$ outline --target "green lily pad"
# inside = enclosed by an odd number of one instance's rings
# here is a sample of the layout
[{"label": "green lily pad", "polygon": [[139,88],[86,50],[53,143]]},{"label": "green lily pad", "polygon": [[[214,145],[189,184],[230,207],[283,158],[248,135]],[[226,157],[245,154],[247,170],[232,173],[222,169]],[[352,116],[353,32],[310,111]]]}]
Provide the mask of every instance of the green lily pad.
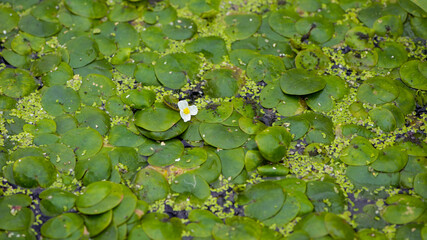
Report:
[{"label": "green lily pad", "polygon": [[204,79],[208,81],[205,88],[205,93],[210,96],[216,98],[220,98],[231,97],[235,96],[239,88],[238,83],[234,76],[234,72],[229,69],[216,69],[218,70],[213,70],[204,75]]},{"label": "green lily pad", "polygon": [[79,123],[80,127],[90,127],[96,130],[102,135],[106,135],[109,130],[110,126],[110,119],[108,115],[103,111],[97,108],[87,106],[82,108],[80,112],[76,114],[76,118]]},{"label": "green lily pad", "polygon": [[165,131],[169,129],[181,119],[181,118],[178,112],[171,109],[166,105],[162,103],[155,103],[152,107],[146,108],[135,113],[134,121],[137,126],[145,129],[149,131]]},{"label": "green lily pad", "polygon": [[248,135],[242,131],[239,127],[225,126],[221,124],[215,123],[201,123],[199,127],[200,134],[205,142],[210,145],[216,147],[224,149],[229,149],[236,148],[243,145],[248,139]]},{"label": "green lily pad", "polygon": [[101,98],[106,99],[112,96],[115,92],[115,86],[112,80],[102,75],[98,74],[90,74],[85,77],[79,90],[79,94],[81,99],[83,103],[91,106],[95,103],[97,105],[101,105]]},{"label": "green lily pad", "polygon": [[361,26],[357,26],[347,31],[347,32],[345,36],[345,43],[349,46],[357,50],[362,50],[374,48],[374,46],[372,38],[374,34],[374,30],[367,27]]},{"label": "green lily pad", "polygon": [[84,185],[88,185],[94,182],[109,179],[112,169],[112,164],[108,154],[100,152],[94,156],[90,157],[86,159],[79,159],[76,164],[75,171],[75,175],[76,179],[81,179]]},{"label": "green lily pad", "polygon": [[187,83],[187,79],[192,79],[198,72],[199,65],[199,61],[197,56],[192,54],[176,53],[172,53],[164,56],[158,60],[154,67],[156,75],[159,81],[166,87],[174,89],[179,89]]},{"label": "green lily pad", "polygon": [[179,159],[179,161],[175,160],[176,161],[174,165],[175,166],[186,169],[193,168],[199,166],[204,163],[207,159],[207,153],[205,149],[201,148],[189,148],[191,149],[187,149]]},{"label": "green lily pad", "polygon": [[214,239],[221,240],[243,239],[252,240],[259,239],[262,233],[261,226],[253,219],[246,217],[234,216],[226,219],[226,224],[216,224],[213,229],[212,232]]},{"label": "green lily pad", "polygon": [[225,32],[230,38],[238,40],[247,38],[254,34],[257,31],[261,24],[261,16],[254,14],[233,14],[225,17],[224,20],[226,24]]},{"label": "green lily pad", "polygon": [[328,232],[326,228],[325,221],[325,217],[326,213],[311,213],[307,215],[303,218],[303,219],[298,222],[294,229],[294,231],[296,231],[300,230],[304,231],[308,234],[310,238],[319,238],[328,235]]},{"label": "green lily pad", "polygon": [[133,193],[127,186],[123,185],[121,185],[124,195],[123,194],[123,199],[119,205],[113,209],[113,219],[115,224],[120,225],[124,223],[129,219],[130,219],[132,214],[133,214],[137,207],[137,198]]},{"label": "green lily pad", "polygon": [[404,149],[399,146],[390,146],[392,147],[387,147],[380,151],[380,152],[377,159],[370,165],[374,170],[384,172],[395,172],[399,171],[404,168],[404,167],[407,163],[408,159],[408,154],[407,154],[405,149]]},{"label": "green lily pad", "polygon": [[173,164],[177,159],[179,159],[182,154],[184,150],[184,146],[183,146],[182,142],[177,139],[173,139],[168,141],[162,142],[160,144],[156,144],[155,149],[155,153],[148,158],[148,162],[152,165],[157,166],[165,166]]},{"label": "green lily pad", "polygon": [[298,214],[300,210],[300,204],[297,199],[293,196],[291,195],[287,195],[284,203],[282,207],[279,212],[270,218],[267,219],[263,221],[263,223],[269,226],[275,224],[278,226],[283,226],[285,225],[294,219]]},{"label": "green lily pad", "polygon": [[280,86],[283,92],[287,94],[294,95],[305,95],[320,91],[326,86],[326,81],[321,77],[308,72],[302,69],[292,69],[285,72],[280,79]]},{"label": "green lily pad", "polygon": [[71,13],[66,7],[61,7],[58,12],[57,15],[59,22],[67,28],[79,31],[85,31],[89,30],[92,25],[92,23],[91,19]]},{"label": "green lily pad", "polygon": [[377,172],[367,166],[349,166],[346,171],[346,175],[357,188],[366,187],[370,189],[374,189],[378,188],[382,186],[387,187],[394,186],[398,186],[399,182],[399,173],[385,173]]},{"label": "green lily pad", "polygon": [[21,69],[15,69],[7,68],[0,72],[0,93],[13,98],[20,98],[28,95],[35,90],[37,86],[35,81],[28,71]]},{"label": "green lily pad", "polygon": [[238,124],[242,131],[250,135],[256,134],[265,129],[266,127],[266,125],[260,121],[249,118],[244,117],[240,117],[238,121]]},{"label": "green lily pad", "polygon": [[138,131],[143,135],[148,138],[155,140],[160,140],[162,141],[171,139],[180,135],[188,128],[189,124],[188,122],[184,122],[183,120],[179,120],[179,121],[166,131],[148,131],[142,128],[138,128]]},{"label": "green lily pad", "polygon": [[276,32],[285,37],[290,38],[291,38],[298,34],[296,30],[295,25],[296,21],[301,17],[293,11],[289,9],[279,9],[278,11],[272,12],[268,19],[268,22],[271,28]]},{"label": "green lily pad", "polygon": [[401,185],[408,188],[413,188],[414,186],[414,180],[416,175],[420,173],[427,172],[427,168],[424,166],[427,166],[427,159],[423,157],[421,157],[409,156],[408,161],[406,165],[402,171],[401,169],[400,176],[400,185]]},{"label": "green lily pad", "polygon": [[115,146],[118,147],[122,146],[123,147],[137,147],[146,142],[146,141],[145,137],[138,135],[131,131],[129,129],[122,125],[118,125],[116,126],[115,126],[110,129],[108,138],[110,143]]},{"label": "green lily pad", "polygon": [[400,16],[392,15],[387,15],[382,17],[381,17],[376,20],[373,25],[373,29],[377,35],[382,36],[398,37],[399,36],[403,33],[403,25]]},{"label": "green lily pad", "polygon": [[22,194],[13,194],[15,195],[4,196],[0,198],[0,229],[10,231],[15,231],[28,229],[33,223],[35,218],[32,210],[28,208],[31,203],[31,199],[29,196]]},{"label": "green lily pad", "polygon": [[427,90],[427,76],[420,71],[420,67],[424,63],[418,60],[412,60],[403,64],[400,69],[400,75],[403,82],[407,85],[412,88],[423,90]]},{"label": "green lily pad", "polygon": [[55,239],[66,238],[71,236],[80,229],[83,229],[84,225],[83,226],[84,222],[82,217],[75,213],[66,213],[50,219],[44,224],[42,225],[41,229],[41,233],[44,237]]},{"label": "green lily pad", "polygon": [[159,5],[159,6],[153,9],[148,10],[143,13],[144,21],[150,24],[160,23],[161,24],[166,24],[170,22],[175,20],[177,17],[177,13],[175,8],[171,6],[167,5]]},{"label": "green lily pad", "polygon": [[46,188],[53,184],[55,182],[57,173],[54,165],[49,161],[42,157],[29,156],[18,159],[13,165],[13,175],[14,179],[18,185],[27,188],[31,188],[39,186]]},{"label": "green lily pad", "polygon": [[118,116],[121,117],[128,117],[132,115],[132,113],[128,107],[123,103],[120,97],[115,95],[115,96],[110,97],[105,104],[105,109],[108,114],[112,117]]},{"label": "green lily pad", "polygon": [[133,181],[134,185],[133,186],[133,191],[137,194],[138,198],[143,200],[150,204],[156,201],[164,198],[168,195],[169,191],[169,185],[167,181],[163,175],[156,171],[152,169],[148,168],[144,168],[137,173]]},{"label": "green lily pad", "polygon": [[213,149],[207,148],[206,151],[207,155],[207,159],[206,160],[200,167],[193,170],[191,172],[200,176],[205,179],[208,183],[211,183],[217,180],[221,173],[221,161],[219,157]]},{"label": "green lily pad", "polygon": [[59,65],[61,61],[61,57],[59,55],[55,54],[48,54],[33,62],[31,67],[31,71],[35,76],[39,76],[53,70],[54,69]]},{"label": "green lily pad", "polygon": [[88,75],[91,74],[99,74],[111,79],[112,77],[111,71],[112,67],[110,63],[109,63],[105,60],[96,60],[83,67],[75,68],[74,70],[75,74],[78,74],[84,78]]},{"label": "green lily pad", "polygon": [[168,47],[170,41],[163,32],[161,28],[154,26],[150,26],[152,27],[145,28],[140,32],[140,36],[143,43],[148,47],[154,50],[161,51],[165,51]]},{"label": "green lily pad", "polygon": [[[77,209],[82,213],[88,215],[95,215],[107,212],[120,204],[123,199],[123,190],[120,184],[115,183],[111,182],[107,182],[107,187],[111,188],[107,194],[101,195],[106,196],[99,201],[99,197],[96,198],[97,202],[88,200],[92,202],[87,202],[83,203],[84,199],[92,197],[93,199],[93,194],[99,193],[101,191],[98,189],[92,189],[101,184],[98,182],[94,182],[93,185],[90,189],[90,194],[89,191],[89,184],[86,191],[81,195],[77,198],[76,205]],[[87,194],[88,196],[84,196]]]},{"label": "green lily pad", "polygon": [[75,153],[78,159],[88,158],[95,155],[102,147],[103,143],[103,139],[101,135],[95,130],[91,128],[76,128],[70,130],[63,134],[61,141],[66,145],[70,147]]},{"label": "green lily pad", "polygon": [[86,36],[81,36],[71,40],[66,43],[66,47],[68,51],[70,58],[70,60],[69,65],[73,68],[77,68],[82,67],[87,65],[95,60],[97,55],[96,44],[93,40]]},{"label": "green lily pad", "polygon": [[363,50],[358,52],[354,51],[346,53],[344,57],[346,63],[350,65],[352,69],[354,69],[358,71],[367,70],[369,70],[378,64],[378,56],[377,52],[373,51],[371,51]]},{"label": "green lily pad", "polygon": [[140,90],[133,89],[126,92],[121,95],[121,100],[127,105],[133,108],[141,109],[152,106],[154,104],[155,98],[155,94],[153,91],[144,89]]},{"label": "green lily pad", "polygon": [[397,126],[397,120],[394,114],[388,109],[384,107],[378,107],[369,111],[369,113],[368,113],[370,117],[375,123],[381,129],[386,132],[390,132],[394,130]]},{"label": "green lily pad", "polygon": [[249,186],[240,196],[239,194],[238,202],[245,205],[244,208],[246,216],[255,218],[259,220],[265,220],[271,217],[280,211],[284,203],[286,196],[281,186],[276,184],[272,182],[262,182],[257,184]]},{"label": "green lily pad", "polygon": [[286,68],[281,58],[276,56],[270,55],[263,55],[256,57],[252,58],[248,63],[247,68],[247,76],[254,81],[258,82],[262,80],[266,82],[266,83],[270,83],[280,78],[284,72],[285,72]]},{"label": "green lily pad", "polygon": [[141,15],[140,14],[135,6],[131,5],[120,4],[116,4],[111,8],[109,14],[108,12],[108,17],[110,21],[115,22],[127,22],[135,19],[139,17]]},{"label": "green lily pad", "polygon": [[[343,193],[339,190],[336,190],[340,188],[335,184],[330,182],[322,181],[311,181],[307,183],[307,196],[313,204],[316,212],[326,211],[338,214],[344,212],[344,206],[346,205],[345,200]],[[326,199],[329,203],[324,203]]]},{"label": "green lily pad", "polygon": [[269,127],[264,130],[256,135],[255,140],[262,156],[267,160],[273,162],[278,162],[282,160],[286,155],[291,139],[291,135],[284,127],[276,126],[272,126],[274,127]]},{"label": "green lily pad", "polygon": [[46,75],[42,76],[42,80],[43,82],[46,86],[61,85],[65,85],[67,81],[73,78],[73,71],[71,67],[66,63],[65,62],[61,62],[58,66],[51,71],[47,72]]},{"label": "green lily pad", "polygon": [[352,226],[348,224],[345,220],[335,214],[331,213],[327,213],[325,216],[325,225],[328,232],[334,239],[354,239],[355,237],[355,231],[354,231]]},{"label": "green lily pad", "polygon": [[10,97],[4,95],[0,95],[0,110],[9,110],[15,108],[17,101],[14,99]]},{"label": "green lily pad", "polygon": [[365,80],[358,90],[357,95],[358,100],[365,103],[376,104],[382,104],[390,102],[397,98],[399,94],[399,90],[398,86],[394,83],[392,79],[385,77],[375,77]]},{"label": "green lily pad", "polygon": [[379,67],[393,69],[391,68],[396,68],[401,66],[402,64],[406,62],[408,58],[408,54],[404,47],[400,44],[395,42],[382,42],[379,44],[379,48],[375,48],[374,51],[376,51],[378,55],[378,62],[377,66]]},{"label": "green lily pad", "polygon": [[335,31],[334,25],[327,20],[321,17],[306,17],[298,20],[295,25],[297,32],[302,35],[308,35],[308,39],[314,42],[319,43],[323,43],[331,39]]},{"label": "green lily pad", "polygon": [[249,49],[236,49],[234,50],[233,50],[229,53],[230,61],[232,64],[242,69],[246,69],[249,62],[252,58],[259,56],[259,53],[256,51]]},{"label": "green lily pad", "polygon": [[92,1],[94,0],[66,0],[65,2],[65,6],[73,13],[77,15],[93,19],[98,19],[104,17],[107,13],[108,9],[106,4],[102,1],[98,0]]},{"label": "green lily pad", "polygon": [[68,192],[64,190],[51,188],[53,189],[48,189],[41,192],[39,196],[41,200],[40,203],[40,208],[43,213],[48,216],[55,216],[63,213],[72,209],[75,205],[76,197],[73,193]]},{"label": "green lily pad", "polygon": [[22,17],[21,18],[18,24],[19,28],[24,32],[28,33],[37,37],[48,37],[53,35],[57,33],[62,29],[61,25],[57,22],[50,22],[42,20],[37,18],[32,15],[27,15]]},{"label": "green lily pad", "polygon": [[257,169],[258,174],[259,174],[262,176],[271,177],[275,177],[286,176],[289,172],[289,168],[284,166],[280,164],[277,164],[273,165],[267,165],[259,166]]},{"label": "green lily pad", "polygon": [[423,172],[425,173],[420,173],[415,176],[414,181],[414,190],[416,193],[424,198],[427,198],[427,172]]},{"label": "green lily pad", "polygon": [[221,63],[224,59],[224,56],[228,56],[228,52],[226,47],[225,42],[222,38],[215,36],[211,36],[207,37],[202,37],[198,38],[187,44],[186,44],[185,48],[188,52],[197,53],[202,53],[206,59],[210,60],[214,63],[217,64]]},{"label": "green lily pad", "polygon": [[163,29],[163,33],[169,38],[175,40],[183,40],[191,38],[197,31],[197,27],[196,23],[191,20],[192,19],[178,17],[177,19],[173,21],[168,24],[166,24],[162,27]]},{"label": "green lily pad", "polygon": [[358,235],[361,240],[375,239],[376,240],[385,240],[387,239],[385,235],[381,232],[375,229],[363,229],[359,231],[358,230]]},{"label": "green lily pad", "polygon": [[243,148],[234,148],[236,149],[232,149],[222,150],[218,152],[218,155],[221,161],[221,165],[222,171],[223,176],[230,179],[235,178],[241,173],[244,167],[244,162],[245,154]]},{"label": "green lily pad", "polygon": [[328,57],[321,50],[315,49],[308,49],[299,52],[295,59],[295,64],[297,68],[308,70],[321,70],[327,68],[330,61]]},{"label": "green lily pad", "polygon": [[367,165],[373,162],[377,159],[379,155],[379,151],[373,147],[371,143],[365,137],[357,136],[351,140],[350,145],[343,150],[340,156],[340,160],[348,165],[355,166],[360,166]]},{"label": "green lily pad", "polygon": [[50,114],[54,116],[58,116],[64,113],[74,113],[80,106],[80,98],[78,94],[72,89],[61,85],[56,85],[49,88],[44,92],[41,103],[44,109]]},{"label": "green lily pad", "polygon": [[150,213],[146,215],[141,221],[142,227],[144,231],[151,239],[166,240],[181,240],[181,234],[184,228],[184,226],[178,218],[173,218],[169,219],[168,215],[163,213]]},{"label": "green lily pad", "polygon": [[189,232],[190,230],[191,236],[198,237],[210,237],[212,234],[212,230],[216,223],[222,223],[221,219],[219,218],[211,212],[207,210],[199,209],[194,209],[189,213],[188,218],[191,222],[186,227],[186,228]]},{"label": "green lily pad", "polygon": [[60,143],[53,143],[41,148],[47,153],[47,155],[51,163],[54,164],[57,170],[65,173],[74,170],[76,162],[76,158],[74,153],[73,150],[64,145]]},{"label": "green lily pad", "polygon": [[13,29],[18,26],[19,19],[19,15],[12,9],[8,7],[2,6],[0,9],[0,32],[2,33],[11,31]]},{"label": "green lily pad", "polygon": [[200,176],[196,174],[187,172],[182,174],[177,177],[172,181],[171,188],[174,192],[183,193],[189,193],[196,197],[197,198],[202,200],[207,199],[210,195],[210,191],[208,183]]},{"label": "green lily pad", "polygon": [[73,129],[77,128],[77,120],[72,116],[67,114],[63,114],[56,117],[54,120],[56,124],[56,132],[61,135],[70,130]]},{"label": "green lily pad", "polygon": [[209,105],[203,109],[200,110],[196,116],[197,119],[203,122],[212,123],[219,123],[223,122],[231,116],[233,112],[233,103],[231,102],[224,102],[220,104],[213,104]]},{"label": "green lily pad", "polygon": [[86,226],[89,233],[89,236],[92,237],[97,235],[107,228],[112,220],[112,210],[96,215],[90,215],[84,216],[85,227]]},{"label": "green lily pad", "polygon": [[399,194],[388,197],[385,202],[390,206],[385,207],[381,213],[382,218],[388,222],[394,224],[405,224],[413,221],[419,217],[423,213],[425,209],[424,204],[421,200],[415,197],[407,195],[402,194]]}]

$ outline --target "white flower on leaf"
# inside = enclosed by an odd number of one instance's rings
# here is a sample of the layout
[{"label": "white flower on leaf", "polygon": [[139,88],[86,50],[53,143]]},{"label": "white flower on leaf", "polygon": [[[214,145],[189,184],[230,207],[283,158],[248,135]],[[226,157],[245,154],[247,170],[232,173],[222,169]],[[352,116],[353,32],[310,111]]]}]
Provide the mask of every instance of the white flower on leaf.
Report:
[{"label": "white flower on leaf", "polygon": [[188,106],[188,104],[186,100],[182,100],[178,102],[178,106],[180,110],[180,115],[184,121],[185,122],[186,122],[190,121],[191,117],[191,115],[196,115],[198,112],[197,106],[193,105],[192,106]]}]

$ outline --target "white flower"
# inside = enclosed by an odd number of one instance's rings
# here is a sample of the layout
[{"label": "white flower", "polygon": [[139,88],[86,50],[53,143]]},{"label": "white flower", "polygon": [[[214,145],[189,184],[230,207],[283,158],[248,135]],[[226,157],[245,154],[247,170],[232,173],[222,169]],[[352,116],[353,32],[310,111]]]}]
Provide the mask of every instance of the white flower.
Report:
[{"label": "white flower", "polygon": [[178,106],[180,110],[180,114],[184,122],[190,121],[191,117],[191,115],[196,115],[198,112],[198,110],[196,106],[195,105],[189,106],[186,100],[182,100],[178,102]]}]

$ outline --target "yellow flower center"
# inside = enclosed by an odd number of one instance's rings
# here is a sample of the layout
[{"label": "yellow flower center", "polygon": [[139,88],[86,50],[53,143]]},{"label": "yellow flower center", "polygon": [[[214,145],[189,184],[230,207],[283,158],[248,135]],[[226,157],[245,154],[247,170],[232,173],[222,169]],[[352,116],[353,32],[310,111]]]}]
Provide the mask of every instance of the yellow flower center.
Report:
[{"label": "yellow flower center", "polygon": [[190,111],[188,107],[184,109],[183,112],[185,114],[190,114]]}]

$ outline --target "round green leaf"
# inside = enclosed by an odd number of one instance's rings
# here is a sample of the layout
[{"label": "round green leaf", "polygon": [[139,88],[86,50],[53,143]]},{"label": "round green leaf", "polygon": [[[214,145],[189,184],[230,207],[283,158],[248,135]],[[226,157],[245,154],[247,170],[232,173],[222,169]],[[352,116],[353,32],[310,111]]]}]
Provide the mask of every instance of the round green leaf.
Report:
[{"label": "round green leaf", "polygon": [[226,24],[225,32],[230,38],[238,40],[247,38],[254,34],[257,31],[261,24],[261,16],[254,14],[233,14],[225,17],[224,20]]},{"label": "round green leaf", "polygon": [[291,140],[291,135],[284,127],[278,126],[273,126],[266,129],[262,131],[255,136],[255,140],[261,154],[266,160],[273,162],[277,162],[281,161],[286,154]]},{"label": "round green leaf", "polygon": [[204,75],[204,79],[208,81],[205,88],[205,93],[210,96],[216,98],[220,98],[231,97],[235,96],[239,88],[237,80],[233,77],[233,71],[228,69],[216,69],[218,70],[213,70]]},{"label": "round green leaf", "polygon": [[399,171],[404,168],[404,167],[407,163],[408,159],[408,154],[407,154],[405,149],[400,147],[401,146],[390,146],[392,147],[387,147],[380,151],[378,157],[371,165],[372,168],[377,171],[386,172],[395,172]]},{"label": "round green leaf", "polygon": [[21,18],[18,24],[19,28],[24,32],[28,33],[37,37],[49,37],[57,33],[61,30],[62,26],[57,22],[45,21],[37,18],[30,14],[22,17]]},{"label": "round green leaf", "polygon": [[149,131],[165,131],[169,129],[181,119],[181,118],[178,112],[171,109],[162,103],[157,103],[150,107],[136,112],[134,119],[135,125],[136,125]]},{"label": "round green leaf", "polygon": [[408,58],[408,54],[404,47],[400,44],[395,42],[382,42],[379,44],[379,48],[375,48],[374,51],[376,51],[378,55],[378,62],[377,66],[379,67],[386,68],[390,68],[390,69],[399,67],[404,63],[406,62]]},{"label": "round green leaf", "polygon": [[403,82],[407,85],[412,88],[423,90],[427,90],[427,76],[420,71],[420,67],[424,63],[418,60],[412,60],[403,64],[400,69],[400,75]]},{"label": "round green leaf", "polygon": [[115,126],[110,129],[108,138],[110,143],[115,146],[118,147],[122,146],[125,147],[137,147],[144,143],[146,139],[142,136],[138,135],[131,131],[129,129],[122,125],[118,125],[116,126]]},{"label": "round green leaf", "polygon": [[171,188],[174,192],[183,193],[189,193],[193,195],[197,198],[202,200],[205,199],[210,196],[210,191],[208,183],[200,176],[193,173],[191,173],[187,172],[182,174],[177,177],[172,181]]},{"label": "round green leaf", "polygon": [[187,149],[179,159],[180,160],[174,160],[176,161],[174,165],[175,166],[186,169],[193,168],[199,166],[204,163],[207,159],[207,153],[205,149],[201,148],[189,148],[191,149]]},{"label": "round green leaf", "polygon": [[90,127],[94,129],[100,133],[102,135],[106,135],[110,127],[110,117],[103,111],[99,109],[94,107],[87,106],[82,108],[80,112],[76,114],[76,118],[79,123],[80,127]]},{"label": "round green leaf", "polygon": [[88,74],[85,78],[79,90],[79,94],[81,99],[83,103],[91,106],[95,103],[100,106],[102,102],[101,99],[107,99],[115,93],[115,85],[112,80],[102,75],[98,74]]},{"label": "round green leaf", "polygon": [[212,234],[212,230],[216,223],[222,223],[221,219],[219,218],[211,212],[207,210],[199,209],[194,209],[189,213],[188,218],[191,222],[185,227],[191,232],[191,236],[198,237],[210,237]]},{"label": "round green leaf", "polygon": [[83,228],[83,218],[75,213],[66,213],[50,219],[44,224],[42,225],[41,230],[41,234],[46,237],[56,239],[65,238],[70,237],[73,233],[77,231],[81,228]]},{"label": "round green leaf", "polygon": [[183,40],[191,38],[197,31],[197,25],[191,19],[185,18],[177,18],[177,19],[163,26],[163,33],[169,38],[175,40]]},{"label": "round green leaf", "polygon": [[84,216],[84,221],[90,236],[91,237],[95,236],[102,232],[103,230],[107,228],[112,220],[112,212],[111,210],[104,213],[96,215],[88,215]]},{"label": "round green leaf", "polygon": [[270,26],[273,30],[281,35],[286,37],[291,38],[298,34],[295,27],[296,20],[300,18],[299,15],[290,9],[279,9],[278,11],[272,12],[269,18],[268,17],[268,22]]},{"label": "round green leaf", "polygon": [[291,221],[296,217],[299,212],[300,208],[300,204],[297,199],[293,196],[289,195],[287,195],[284,203],[282,207],[279,212],[270,218],[267,219],[262,222],[269,226],[275,224],[278,226],[283,226]]},{"label": "round green leaf", "polygon": [[28,95],[35,90],[37,86],[35,81],[28,71],[21,69],[17,69],[7,68],[0,72],[0,93],[13,98],[20,98]]},{"label": "round green leaf", "polygon": [[348,165],[356,166],[360,166],[367,165],[373,162],[377,159],[379,155],[379,151],[373,147],[371,143],[365,137],[357,136],[351,140],[350,145],[343,150],[340,156],[340,160]]},{"label": "round green leaf", "polygon": [[54,165],[43,157],[28,156],[18,159],[13,165],[13,173],[14,179],[18,185],[27,188],[31,188],[39,186],[46,188],[53,184],[55,182],[57,173]]},{"label": "round green leaf", "polygon": [[399,94],[399,89],[392,79],[385,77],[375,77],[365,80],[358,90],[357,95],[358,100],[365,103],[376,104],[382,104],[390,102],[397,98]]},{"label": "round green leaf", "polygon": [[228,55],[228,52],[226,47],[225,42],[222,38],[215,36],[210,36],[208,37],[202,37],[198,38],[191,42],[186,45],[185,47],[188,52],[198,53],[202,53],[206,59],[211,60],[213,63],[218,64],[222,62],[224,56]]},{"label": "round green leaf", "polygon": [[96,44],[93,40],[86,36],[80,36],[71,40],[66,43],[66,47],[68,51],[70,57],[70,61],[69,63],[72,68],[77,68],[82,67],[87,65],[95,60],[97,55]]},{"label": "round green leaf", "polygon": [[208,183],[211,183],[218,179],[221,173],[221,162],[219,157],[213,149],[206,148],[207,156],[207,158],[205,162],[198,168],[194,170],[192,170],[193,173],[198,175],[205,179]]},{"label": "round green leaf", "polygon": [[327,213],[325,216],[325,225],[328,232],[334,239],[354,239],[355,237],[355,233],[352,226],[351,226],[343,219],[335,214],[331,213]]},{"label": "round green leaf", "polygon": [[176,218],[169,219],[168,215],[163,213],[150,213],[145,215],[141,222],[144,231],[151,239],[166,240],[180,240],[182,231],[184,227],[180,220]]},{"label": "round green leaf", "polygon": [[133,182],[134,183],[133,188],[134,192],[137,194],[138,198],[143,200],[148,203],[152,203],[156,201],[164,198],[168,195],[169,191],[169,185],[167,181],[163,175],[158,172],[150,168],[146,168],[141,170],[137,173]]},{"label": "round green leaf", "polygon": [[389,206],[385,207],[381,214],[382,218],[388,222],[394,224],[406,224],[413,221],[419,217],[423,213],[425,209],[424,204],[421,200],[415,197],[407,195],[401,194],[397,194],[387,198],[386,202]]},{"label": "round green leaf", "polygon": [[108,10],[107,6],[104,1],[98,0],[66,0],[65,2],[65,6],[73,13],[77,15],[89,18],[96,19],[104,17],[106,15]]},{"label": "round green leaf", "polygon": [[420,173],[415,176],[414,181],[414,191],[418,194],[424,198],[427,198],[427,172],[423,172],[425,173]]},{"label": "round green leaf", "polygon": [[123,195],[123,190],[120,184],[109,182],[110,184],[111,191],[109,192],[107,196],[97,203],[93,205],[88,207],[84,207],[79,204],[83,201],[80,198],[85,195],[84,194],[79,196],[76,203],[76,206],[79,211],[80,212],[87,215],[96,215],[107,212],[108,211],[119,205],[120,203],[123,199],[124,193]]},{"label": "round green leaf", "polygon": [[133,89],[126,92],[121,95],[121,100],[127,105],[133,108],[141,109],[152,106],[154,103],[156,95],[153,91],[144,89],[140,90]]},{"label": "round green leaf", "polygon": [[397,120],[394,115],[391,111],[384,107],[378,107],[369,111],[369,115],[371,119],[375,122],[376,125],[386,132],[390,132],[394,130],[397,126]]},{"label": "round green leaf", "polygon": [[139,17],[139,13],[135,6],[131,5],[120,4],[116,4],[111,8],[109,13],[108,16],[109,20],[113,22],[127,22],[135,19]]},{"label": "round green leaf", "polygon": [[284,73],[286,69],[284,64],[281,58],[276,56],[270,55],[260,55],[262,56],[255,57],[250,60],[247,66],[247,74],[249,78],[256,82],[258,82],[262,80],[266,82],[266,83],[270,83],[278,79]]},{"label": "round green leaf", "polygon": [[[22,194],[13,194],[15,195],[3,196],[0,200],[0,229],[10,231],[15,231],[28,229],[33,223],[35,218],[32,209],[27,208],[31,203],[31,199],[29,196]],[[13,209],[20,209],[14,212]]]},{"label": "round green leaf", "polygon": [[80,180],[81,179],[84,185],[87,185],[94,182],[109,179],[110,175],[111,175],[112,165],[111,161],[108,155],[105,153],[100,152],[94,156],[90,157],[86,159],[79,159],[76,164],[75,171],[75,178]]},{"label": "round green leaf", "polygon": [[40,204],[40,208],[43,213],[48,216],[55,216],[67,211],[71,210],[74,206],[76,200],[76,196],[72,193],[59,189],[47,189],[40,193],[39,197],[41,198]]},{"label": "round green leaf", "polygon": [[359,188],[362,187],[366,187],[370,189],[376,189],[382,186],[387,187],[394,186],[398,186],[399,182],[399,173],[385,173],[377,172],[371,169],[367,166],[349,166],[346,171],[347,176],[355,186]]},{"label": "round green leaf", "polygon": [[11,31],[14,28],[18,26],[19,18],[18,14],[12,9],[4,6],[0,7],[0,32],[4,34],[7,32]]},{"label": "round green leaf", "polygon": [[302,69],[292,69],[285,72],[280,79],[280,86],[283,92],[287,94],[294,95],[305,95],[320,91],[325,88],[326,84],[325,80],[321,77]]},{"label": "round green leaf", "polygon": [[263,182],[251,186],[245,190],[243,194],[239,196],[239,202],[243,204],[248,204],[244,206],[245,211],[245,215],[251,217],[255,218],[259,220],[264,220],[271,217],[280,211],[286,198],[285,194],[280,186],[272,182]]},{"label": "round green leaf", "polygon": [[88,158],[95,155],[102,147],[103,143],[103,139],[101,135],[95,130],[91,128],[76,128],[70,130],[63,134],[61,141],[66,145],[70,147],[75,153],[78,159]]},{"label": "round green leaf", "polygon": [[248,139],[248,135],[242,131],[239,127],[225,126],[221,124],[215,123],[200,123],[199,130],[200,134],[205,142],[212,146],[224,149],[230,149],[238,147],[244,144]]},{"label": "round green leaf", "polygon": [[295,64],[297,68],[299,68],[307,70],[321,70],[327,68],[330,61],[328,57],[321,50],[315,49],[308,49],[299,52],[295,59]]},{"label": "round green leaf", "polygon": [[44,147],[42,147],[49,157],[50,162],[55,165],[55,166],[58,171],[66,173],[72,170],[74,170],[76,162],[75,155],[72,149],[71,149],[60,143],[54,143],[48,145]]},{"label": "round green leaf", "polygon": [[173,139],[168,141],[162,142],[159,144],[155,144],[157,145],[152,148],[155,148],[155,153],[148,158],[148,162],[152,165],[157,166],[165,166],[170,165],[177,161],[183,153],[184,149],[182,142],[177,139]]},{"label": "round green leaf", "polygon": [[220,104],[213,104],[209,105],[203,109],[200,110],[196,116],[198,120],[209,123],[219,123],[223,122],[231,116],[233,112],[233,103],[231,102],[223,102]]},{"label": "round green leaf", "polygon": [[298,20],[295,25],[297,32],[302,35],[308,35],[307,38],[312,41],[318,43],[323,43],[331,39],[335,31],[334,25],[327,20],[323,18],[319,17],[306,17]]},{"label": "round green leaf", "polygon": [[218,152],[218,156],[220,157],[222,170],[222,174],[227,178],[236,178],[242,171],[244,167],[244,160],[245,156],[243,148],[234,148],[236,149],[232,149],[222,150]]},{"label": "round green leaf", "polygon": [[199,64],[197,56],[192,54],[177,53],[173,53],[164,56],[158,60],[155,66],[155,72],[158,79],[164,86],[170,88],[175,89],[179,89],[183,87],[187,83],[187,79],[192,79],[198,72]]}]

